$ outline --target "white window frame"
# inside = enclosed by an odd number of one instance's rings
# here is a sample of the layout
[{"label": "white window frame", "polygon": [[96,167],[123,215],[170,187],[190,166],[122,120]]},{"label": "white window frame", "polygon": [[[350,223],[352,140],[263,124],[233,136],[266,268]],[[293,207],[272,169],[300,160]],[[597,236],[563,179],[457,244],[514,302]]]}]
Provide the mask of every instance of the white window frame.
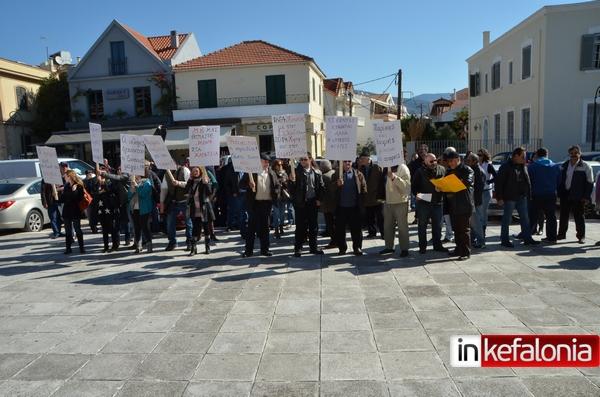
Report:
[{"label": "white window frame", "polygon": [[[533,113],[531,104],[527,104],[522,106],[519,108],[519,130],[518,130],[521,143],[521,145],[530,144],[530,143],[532,139],[532,121],[533,119],[532,115]],[[523,112],[522,111],[526,109],[529,109],[529,142],[525,143],[523,139],[523,120],[522,116]]]},{"label": "white window frame", "polygon": [[[533,65],[534,51],[533,40],[534,39],[530,38],[521,43],[520,52],[520,61],[521,59],[520,66],[519,77],[520,81],[527,81],[532,79],[534,75],[533,72]],[[522,78],[523,72],[523,49],[527,47],[531,45],[530,64],[530,76],[524,79]],[[514,64],[513,66],[513,81],[514,79]]]}]

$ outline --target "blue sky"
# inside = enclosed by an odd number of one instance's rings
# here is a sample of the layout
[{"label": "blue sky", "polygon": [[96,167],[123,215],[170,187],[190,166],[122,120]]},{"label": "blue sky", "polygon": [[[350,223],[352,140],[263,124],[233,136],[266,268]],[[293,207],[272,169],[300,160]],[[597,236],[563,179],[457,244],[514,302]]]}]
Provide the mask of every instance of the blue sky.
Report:
[{"label": "blue sky", "polygon": [[[524,0],[387,1],[319,0],[288,1],[284,0],[236,0],[201,1],[105,0],[96,2],[67,0],[45,1],[10,1],[2,6],[3,21],[0,25],[0,57],[36,64],[44,61],[47,45],[51,53],[62,49],[71,51],[73,57],[82,56],[114,18],[147,35],[167,34],[171,30],[195,33],[203,54],[246,40],[261,39],[313,57],[328,77],[340,77],[358,83],[394,73],[403,68],[403,90],[421,93],[447,92],[467,86],[467,67],[465,59],[482,47],[482,31],[490,29],[493,40],[544,5],[558,4],[552,1]],[[395,95],[396,89],[389,78],[355,88],[381,92],[387,87]]]}]

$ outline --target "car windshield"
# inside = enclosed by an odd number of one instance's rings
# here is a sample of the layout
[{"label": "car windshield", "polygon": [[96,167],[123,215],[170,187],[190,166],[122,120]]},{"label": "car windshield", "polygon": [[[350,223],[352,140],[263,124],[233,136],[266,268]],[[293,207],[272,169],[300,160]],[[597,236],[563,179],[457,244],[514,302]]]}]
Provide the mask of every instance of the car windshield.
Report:
[{"label": "car windshield", "polygon": [[67,161],[68,164],[70,169],[74,170],[77,174],[81,176],[84,175],[87,170],[94,171],[94,170],[91,166],[86,163],[85,162],[76,160],[77,161]]},{"label": "car windshield", "polygon": [[16,191],[23,186],[23,184],[13,183],[1,183],[0,186],[0,195],[8,195],[12,194]]}]

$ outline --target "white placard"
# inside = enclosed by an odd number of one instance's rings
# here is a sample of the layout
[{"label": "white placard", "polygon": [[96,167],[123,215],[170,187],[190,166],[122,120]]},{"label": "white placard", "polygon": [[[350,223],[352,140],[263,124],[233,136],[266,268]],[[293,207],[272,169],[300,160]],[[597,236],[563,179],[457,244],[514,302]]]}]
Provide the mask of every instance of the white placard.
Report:
[{"label": "white placard", "polygon": [[157,167],[157,168],[165,170],[170,169],[168,170],[176,169],[177,167],[168,150],[161,136],[155,135],[144,135],[143,137],[145,145],[149,152]]},{"label": "white placard", "polygon": [[357,117],[331,116],[326,116],[326,158],[332,160],[353,160],[356,158],[357,136]]},{"label": "white placard", "polygon": [[276,156],[282,159],[294,159],[306,156],[307,154],[306,131],[305,114],[288,114],[284,115],[272,116],[273,134]]},{"label": "white placard", "polygon": [[262,170],[258,145],[256,137],[240,136],[228,136],[227,139],[228,148],[233,162],[234,170],[237,172],[260,173]]},{"label": "white placard", "polygon": [[89,123],[90,138],[91,140],[92,157],[93,161],[99,164],[103,164],[104,160],[103,149],[103,145],[102,132],[101,125],[96,123]]},{"label": "white placard", "polygon": [[220,159],[220,126],[216,125],[210,126],[199,126],[189,127],[189,158],[190,166],[214,166],[219,165]]},{"label": "white placard", "polygon": [[62,185],[63,181],[61,175],[55,147],[40,146],[36,146],[37,153],[39,161],[39,166],[45,183],[60,185]]},{"label": "white placard", "polygon": [[403,153],[402,134],[400,121],[392,121],[388,122],[378,121],[374,121],[373,124],[374,136],[377,154],[377,162],[380,167],[391,167],[406,163],[405,162]]},{"label": "white placard", "polygon": [[121,146],[120,144],[121,171],[130,175],[137,175],[144,176],[145,145],[142,136],[125,134],[121,134],[120,138]]}]

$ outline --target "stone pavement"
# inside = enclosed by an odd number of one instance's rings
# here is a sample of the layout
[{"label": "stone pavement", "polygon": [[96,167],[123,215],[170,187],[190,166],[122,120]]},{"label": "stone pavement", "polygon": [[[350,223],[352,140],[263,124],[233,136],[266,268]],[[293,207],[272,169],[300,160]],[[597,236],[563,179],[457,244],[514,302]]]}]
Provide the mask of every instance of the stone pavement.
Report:
[{"label": "stone pavement", "polygon": [[0,395],[5,396],[454,396],[600,396],[600,369],[453,368],[449,364],[449,337],[454,334],[499,333],[600,333],[600,247],[592,246],[600,237],[600,223],[590,220],[587,245],[574,244],[574,224],[569,231],[570,241],[555,246],[498,250],[498,225],[490,227],[491,240],[488,249],[476,252],[470,261],[456,263],[439,253],[417,254],[415,228],[411,226],[411,256],[405,259],[375,255],[382,247],[382,240],[365,240],[367,256],[291,257],[291,236],[273,244],[274,258],[239,258],[242,245],[234,233],[226,233],[211,255],[188,258],[182,250],[164,253],[165,238],[156,239],[157,252],[135,256],[127,252],[101,254],[100,235],[86,235],[89,254],[63,256],[63,241],[47,239],[47,232],[2,234],[0,248]]}]

